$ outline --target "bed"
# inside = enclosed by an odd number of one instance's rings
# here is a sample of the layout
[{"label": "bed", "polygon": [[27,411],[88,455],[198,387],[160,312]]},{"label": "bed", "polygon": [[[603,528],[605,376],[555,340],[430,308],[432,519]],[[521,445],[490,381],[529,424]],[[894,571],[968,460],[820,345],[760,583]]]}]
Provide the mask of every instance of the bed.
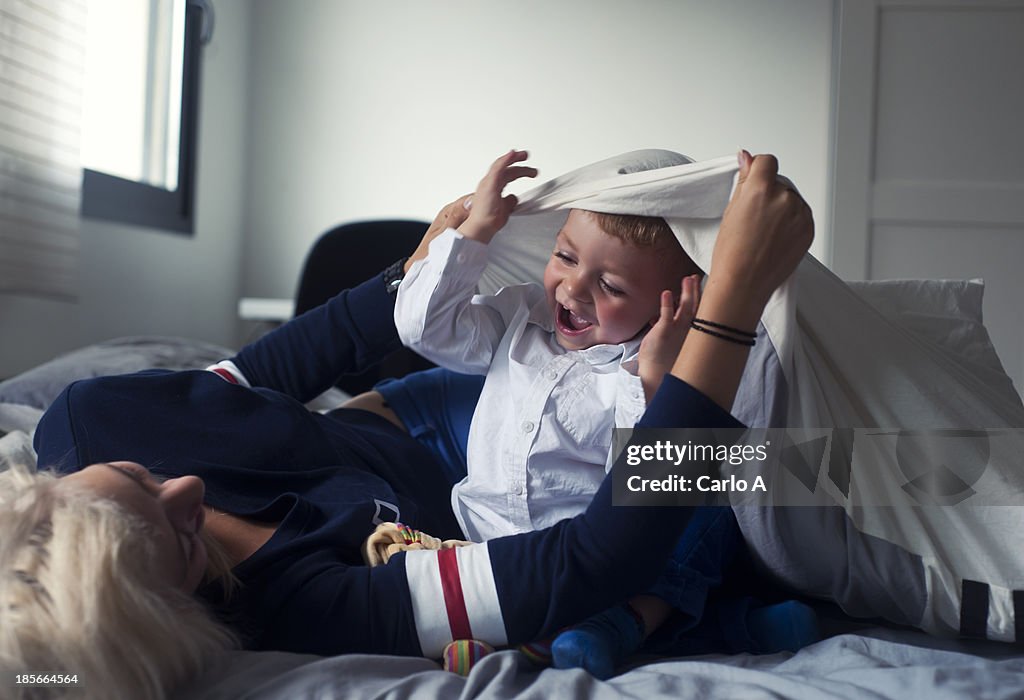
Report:
[{"label": "bed", "polygon": [[[980,636],[1018,643],[949,638],[949,617],[962,617],[957,591],[943,599],[945,617],[921,618],[938,581],[920,559],[931,552],[875,537],[830,501],[827,508],[789,509],[812,517],[813,525],[774,517],[786,509],[752,508],[736,514],[759,566],[818,610],[824,639],[794,654],[710,656],[680,659],[638,658],[617,677],[603,683],[580,671],[539,670],[517,651],[500,651],[483,659],[466,678],[442,670],[432,659],[355,655],[324,658],[286,653],[235,651],[175,696],[181,699],[248,698],[420,697],[855,698],[1024,698],[1024,613],[1017,622],[1016,603],[1024,604],[1024,509],[1013,506],[1006,534],[987,544],[1003,557],[996,576],[979,577],[991,602],[990,630],[973,628]],[[901,281],[844,285],[813,261],[805,261],[799,281],[827,288],[828,304],[799,310],[805,327],[831,330],[839,302],[843,326],[861,329],[873,324],[909,348],[902,358],[913,372],[924,347],[933,367],[961,379],[960,385],[982,397],[975,406],[1001,405],[1005,423],[1018,448],[1024,432],[1024,406],[1002,368],[981,321],[983,285],[978,281]],[[0,383],[0,469],[15,461],[35,463],[30,436],[43,411],[69,382],[85,377],[132,372],[147,368],[186,369],[205,367],[233,353],[230,349],[184,338],[130,337],[84,347]],[[313,247],[300,280],[298,310],[308,308],[368,276],[414,247],[427,223],[401,221],[402,236],[382,237],[373,225],[348,225],[326,233]],[[736,408],[748,425],[775,425],[771,414],[781,402],[766,399],[779,385],[767,379],[782,372],[771,343],[758,341]],[[343,387],[356,394],[381,376],[395,376],[425,366],[420,358],[400,356],[383,363],[383,373],[357,377]],[[885,608],[890,589],[906,589],[906,596],[926,595],[910,626],[890,623],[907,617],[908,606]],[[875,347],[854,348],[849,339],[826,333],[807,349],[868,355]],[[311,410],[331,409],[347,397],[336,387],[310,404]],[[515,262],[534,255],[540,268],[550,249],[546,243],[514,251]],[[834,377],[820,388],[839,396],[850,383]],[[1013,450],[1004,466],[1014,473],[1024,448]],[[858,425],[813,415],[811,425]],[[376,250],[378,260],[352,254],[352,248]],[[930,625],[948,636],[931,636],[915,628]],[[939,567],[944,574],[959,565]],[[827,348],[827,342],[851,348]]]},{"label": "bed", "polygon": [[[235,651],[189,686],[180,689],[175,697],[197,699],[232,698],[433,697],[602,697],[896,698],[1011,698],[1024,696],[1024,649],[1017,645],[978,640],[941,639],[907,627],[851,620],[829,603],[816,603],[826,638],[796,654],[709,656],[680,659],[638,658],[625,672],[603,683],[580,671],[539,670],[517,651],[501,651],[482,660],[466,678],[442,670],[429,659],[360,655],[325,658],[287,653]],[[172,369],[202,367],[231,353],[227,348],[180,338],[139,337],[123,338],[83,348],[0,383],[0,468],[10,461],[32,459],[30,434],[44,407],[69,382],[77,378],[157,367]],[[346,396],[334,388],[314,403],[313,409],[337,406]]]}]

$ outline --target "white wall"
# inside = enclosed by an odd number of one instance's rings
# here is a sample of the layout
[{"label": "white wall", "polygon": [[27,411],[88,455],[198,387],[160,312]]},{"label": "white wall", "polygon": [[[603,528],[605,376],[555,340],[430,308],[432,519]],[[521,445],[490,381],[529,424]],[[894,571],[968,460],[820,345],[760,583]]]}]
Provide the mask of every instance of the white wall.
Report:
[{"label": "white wall", "polygon": [[140,334],[183,335],[229,345],[236,343],[236,305],[240,282],[239,252],[242,247],[244,201],[247,64],[250,8],[247,0],[216,0],[217,24],[212,43],[206,47],[203,62],[195,236],[184,237],[98,221],[83,220],[81,235],[81,294],[77,303],[0,295],[0,377],[9,376],[74,347],[117,336]]},{"label": "white wall", "polygon": [[575,0],[506,2],[479,0],[362,2],[355,0],[256,1],[253,6],[250,102],[250,174],[243,290],[249,296],[292,296],[305,252],[318,234],[343,221],[382,217],[431,218],[440,205],[473,188],[493,158],[510,147],[529,148],[544,178],[625,150],[664,146],[703,159],[735,152],[738,146],[779,154],[782,169],[796,181],[813,208],[820,228],[815,253],[825,254],[833,0],[649,0],[642,2]]},{"label": "white wall", "polygon": [[1019,136],[1019,116],[1024,110],[1024,85],[1019,76],[1024,59],[1024,0],[985,4],[970,0],[918,0],[913,4],[859,0],[844,3],[841,10],[842,64],[837,78],[836,133],[833,270],[850,279],[921,278],[984,278],[984,321],[1003,366],[1020,391],[1024,386],[1024,280],[1019,271],[1024,256],[1024,141]]},{"label": "white wall", "polygon": [[204,54],[196,234],[188,238],[102,222],[84,221],[81,240],[81,296],[75,303],[0,295],[0,377],[9,376],[74,347],[116,336],[138,334],[182,335],[233,346],[245,340],[235,314],[238,296],[292,296],[304,254],[319,233],[340,222],[375,217],[431,217],[440,205],[472,188],[494,156],[512,146],[530,148],[543,178],[628,149],[665,146],[702,159],[734,152],[738,146],[775,152],[814,208],[819,220],[818,253],[825,251],[832,0],[651,0],[641,3],[576,0],[505,2],[482,0],[359,2],[352,0],[215,0],[216,32]]}]

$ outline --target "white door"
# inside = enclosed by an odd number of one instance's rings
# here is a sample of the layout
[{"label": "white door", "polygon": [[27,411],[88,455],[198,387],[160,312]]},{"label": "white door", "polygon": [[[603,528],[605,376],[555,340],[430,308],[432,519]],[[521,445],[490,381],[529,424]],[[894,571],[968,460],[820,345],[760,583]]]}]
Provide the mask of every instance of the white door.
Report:
[{"label": "white door", "polygon": [[1020,392],[1024,387],[1024,0],[837,0],[838,43],[832,233],[832,269],[845,279],[934,278],[985,278],[985,321],[1003,365]]}]

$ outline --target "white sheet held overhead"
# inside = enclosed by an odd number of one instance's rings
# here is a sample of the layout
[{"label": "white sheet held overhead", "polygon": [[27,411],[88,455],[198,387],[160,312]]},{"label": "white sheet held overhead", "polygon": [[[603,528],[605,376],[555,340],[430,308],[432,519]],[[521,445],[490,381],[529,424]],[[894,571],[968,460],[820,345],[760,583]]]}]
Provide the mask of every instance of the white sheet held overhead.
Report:
[{"label": "white sheet held overhead", "polygon": [[[708,270],[721,218],[733,190],[738,169],[737,159],[734,155],[698,162],[669,150],[647,149],[630,152],[594,163],[555,178],[525,193],[509,221],[491,243],[491,263],[481,279],[480,290],[487,295],[506,285],[530,281],[539,283],[553,247],[555,235],[573,208],[606,213],[660,216],[668,222],[684,249],[702,270]],[[779,331],[792,321],[792,304],[788,302],[790,282],[779,288],[769,302],[765,315],[765,324],[786,370],[791,363],[788,342]]]},{"label": "white sheet held overhead", "polygon": [[[824,430],[820,454],[801,475],[780,461],[767,476],[773,504],[796,507],[736,507],[737,517],[758,562],[791,587],[837,602],[854,615],[878,616],[940,634],[965,634],[1012,641],[1024,608],[1024,410],[980,323],[980,285],[934,282],[883,288],[887,296],[869,302],[808,255],[794,274],[769,300],[733,413],[750,425]],[[539,282],[556,234],[571,209],[664,217],[691,258],[707,271],[721,218],[733,188],[737,165],[734,156],[698,163],[669,151],[647,150],[617,156],[566,174],[525,193],[509,222],[492,243],[491,264],[480,285],[484,293],[521,281]]]},{"label": "white sheet held overhead", "polygon": [[670,151],[651,149],[631,152],[604,160],[560,176],[525,193],[507,225],[492,242],[492,263],[481,281],[481,291],[488,294],[503,286],[526,281],[539,282],[554,242],[554,237],[572,208],[609,213],[633,214],[652,211],[667,219],[691,256],[705,270],[710,260],[711,248],[722,214],[731,194],[738,165],[734,156],[696,163],[687,157]]}]

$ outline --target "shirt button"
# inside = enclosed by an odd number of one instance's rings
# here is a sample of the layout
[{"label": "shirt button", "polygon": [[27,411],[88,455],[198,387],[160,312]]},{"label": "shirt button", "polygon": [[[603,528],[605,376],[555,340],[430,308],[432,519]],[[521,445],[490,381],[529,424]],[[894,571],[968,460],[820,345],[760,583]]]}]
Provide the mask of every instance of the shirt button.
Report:
[{"label": "shirt button", "polygon": [[524,490],[522,484],[518,483],[514,483],[512,486],[512,490],[514,494],[518,495],[522,495]]},{"label": "shirt button", "polygon": [[456,257],[457,262],[462,263],[464,263],[466,259],[466,255],[463,253],[458,253]]},{"label": "shirt button", "polygon": [[530,421],[524,421],[521,426],[524,433],[529,433],[533,431],[534,427],[534,423]]},{"label": "shirt button", "polygon": [[557,377],[557,372],[552,369],[547,369],[544,374],[545,378],[554,381]]}]

